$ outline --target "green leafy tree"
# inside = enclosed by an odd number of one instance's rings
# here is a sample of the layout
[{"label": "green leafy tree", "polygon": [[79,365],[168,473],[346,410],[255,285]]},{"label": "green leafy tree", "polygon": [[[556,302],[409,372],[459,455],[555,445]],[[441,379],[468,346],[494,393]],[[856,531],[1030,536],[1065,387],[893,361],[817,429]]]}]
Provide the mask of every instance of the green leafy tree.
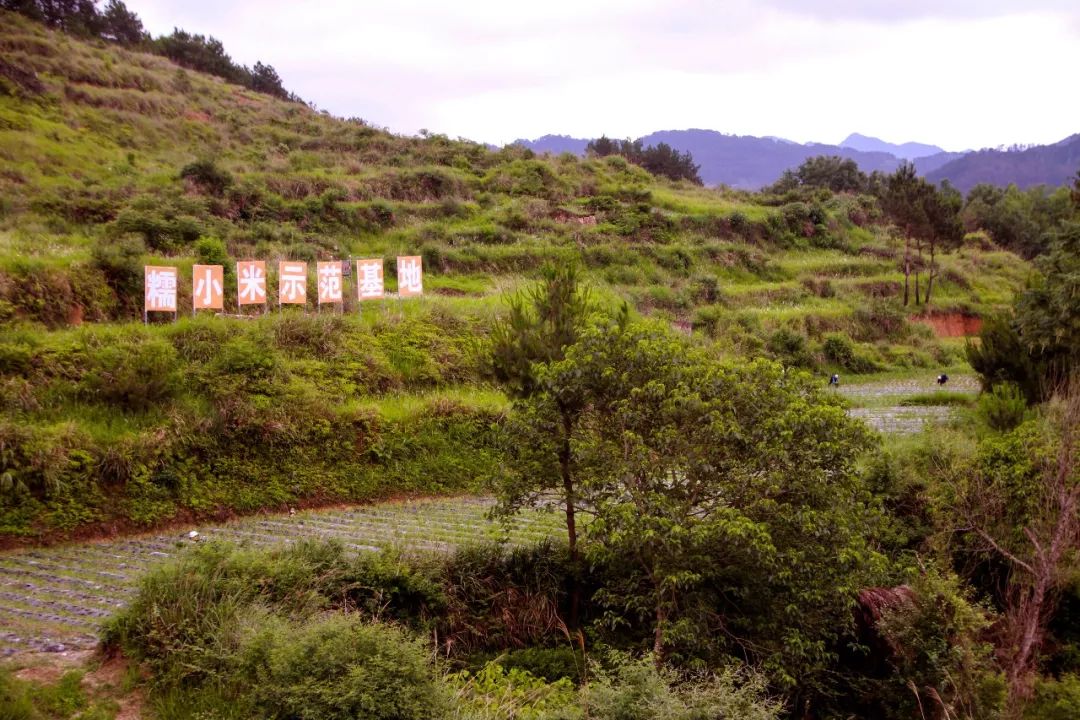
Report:
[{"label": "green leafy tree", "polygon": [[1031,402],[1042,401],[1080,369],[1080,275],[1080,224],[1072,223],[1063,227],[1048,244],[1051,249],[1035,261],[1039,274],[1018,298],[1010,315],[993,316],[984,323],[978,342],[967,346],[968,360],[981,377],[985,390],[1001,382],[1012,382],[1019,386]]},{"label": "green leafy tree", "polygon": [[148,40],[149,36],[137,14],[128,9],[121,0],[109,0],[102,14],[102,35],[107,39],[123,45],[135,45]]},{"label": "green leafy tree", "polygon": [[570,395],[584,401],[571,438],[581,508],[593,517],[585,530],[594,559],[612,572],[595,598],[613,624],[650,628],[651,648],[658,658],[687,659],[727,652],[767,664],[778,683],[794,685],[799,675],[820,673],[830,661],[830,648],[851,622],[850,607],[874,557],[866,541],[872,530],[870,500],[854,471],[854,462],[872,440],[864,426],[848,418],[838,403],[822,394],[809,378],[765,360],[743,365],[720,365],[655,323],[608,323],[589,328],[562,360],[539,367],[539,381],[553,393]]},{"label": "green leafy tree", "polygon": [[274,68],[270,65],[257,61],[250,73],[250,85],[251,89],[278,97],[285,98],[288,94],[284,87],[280,77]]},{"label": "green leafy tree", "polygon": [[1017,329],[1029,352],[1044,364],[1045,382],[1048,389],[1066,380],[1080,367],[1080,223],[1072,223],[1059,232],[1051,243],[1051,250],[1034,263],[1041,274],[1020,297],[1016,306]]},{"label": "green leafy tree", "polygon": [[[577,420],[583,408],[583,396],[547,382],[539,370],[543,365],[561,360],[567,348],[576,342],[587,321],[590,311],[589,294],[581,285],[578,267],[570,264],[561,266],[548,265],[542,269],[540,283],[522,293],[510,297],[508,316],[495,324],[492,334],[492,356],[495,375],[516,399],[514,416],[509,425],[513,462],[510,472],[499,490],[501,511],[508,513],[538,502],[553,491],[558,493],[564,509],[571,563],[578,564],[577,491],[571,442]],[[576,609],[580,599],[576,586],[572,590],[572,624],[576,624]]]},{"label": "green leafy tree", "polygon": [[641,139],[635,140],[628,139],[620,141],[602,136],[587,143],[586,153],[600,157],[605,157],[613,155],[620,155],[629,161],[644,168],[654,175],[675,180],[687,180],[700,186],[702,182],[699,174],[700,166],[694,163],[690,152],[681,152],[662,142],[654,146],[645,147]]},{"label": "green leafy tree", "polygon": [[[910,302],[910,278],[914,270],[915,278],[915,305],[920,304],[920,273],[923,245],[928,243],[931,255],[930,274],[925,302],[930,302],[933,280],[937,276],[936,253],[939,246],[951,247],[960,243],[964,234],[959,219],[959,212],[962,200],[959,193],[946,184],[939,190],[919,176],[913,164],[906,161],[891,175],[886,178],[881,199],[883,210],[889,218],[904,234],[905,244],[903,268],[905,278],[904,291],[904,306]],[[912,241],[914,241],[917,257],[912,256]]]},{"label": "green leafy tree", "polygon": [[592,140],[587,144],[586,149],[587,153],[595,155],[599,157],[605,157],[617,154],[620,154],[621,146],[619,141],[610,139],[605,135],[599,138]]},{"label": "green leafy tree", "polygon": [[1051,233],[1072,217],[1075,211],[1066,188],[1047,189],[1043,186],[1022,190],[1011,184],[1005,189],[986,184],[978,184],[969,191],[961,216],[965,229],[969,231],[982,230],[988,233],[996,244],[1029,259],[1036,257],[1048,249]]},{"label": "green leafy tree", "polygon": [[768,190],[773,192],[782,193],[803,188],[825,188],[835,193],[848,192],[854,193],[865,192],[868,187],[868,178],[859,168],[855,161],[837,156],[817,156],[806,159],[796,170],[785,170],[780,179]]}]

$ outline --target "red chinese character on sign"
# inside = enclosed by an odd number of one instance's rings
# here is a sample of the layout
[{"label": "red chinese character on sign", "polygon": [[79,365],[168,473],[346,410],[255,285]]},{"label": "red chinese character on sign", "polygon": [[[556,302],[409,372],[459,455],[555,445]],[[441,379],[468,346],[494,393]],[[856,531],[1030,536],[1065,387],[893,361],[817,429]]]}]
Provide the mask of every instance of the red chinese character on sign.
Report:
[{"label": "red chinese character on sign", "polygon": [[319,303],[340,303],[343,299],[341,262],[317,262],[318,290]]},{"label": "red chinese character on sign", "polygon": [[397,258],[398,293],[400,297],[421,296],[423,292],[422,281],[422,259],[418,256],[405,256]]},{"label": "red chinese character on sign", "polygon": [[307,300],[306,293],[306,286],[307,278],[306,263],[300,262],[279,262],[279,303],[298,304],[306,304]]},{"label": "red chinese character on sign", "polygon": [[215,265],[194,265],[193,270],[193,309],[223,309],[223,267]]},{"label": "red chinese character on sign", "polygon": [[144,266],[144,307],[146,311],[155,311],[176,312],[177,283],[177,271],[175,267]]},{"label": "red chinese character on sign", "polygon": [[266,300],[266,276],[265,261],[244,261],[237,263],[238,291],[238,301],[239,305],[258,304],[264,304]]},{"label": "red chinese character on sign", "polygon": [[358,299],[362,300],[383,298],[384,292],[383,259],[364,259],[357,262],[357,277]]}]

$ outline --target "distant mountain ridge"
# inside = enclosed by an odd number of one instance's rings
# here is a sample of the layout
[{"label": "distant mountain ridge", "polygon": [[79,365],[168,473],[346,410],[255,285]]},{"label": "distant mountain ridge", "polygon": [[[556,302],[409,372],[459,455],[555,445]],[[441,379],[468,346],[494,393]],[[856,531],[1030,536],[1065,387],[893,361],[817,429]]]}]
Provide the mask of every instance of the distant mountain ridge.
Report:
[{"label": "distant mountain ridge", "polygon": [[913,160],[947,152],[942,147],[915,142],[907,142],[900,144],[887,142],[875,137],[866,136],[858,133],[852,133],[839,144],[839,146],[867,152],[886,152],[900,159]]},{"label": "distant mountain ridge", "polygon": [[966,193],[975,185],[981,183],[1003,186],[1012,183],[1023,189],[1042,184],[1056,186],[1069,183],[1080,168],[1080,132],[1051,145],[1036,146],[1021,150],[982,150],[965,154],[931,171],[926,171],[926,178],[936,184],[947,178],[955,187]]},{"label": "distant mountain ridge", "polygon": [[[936,183],[947,179],[964,192],[981,182],[999,185],[1014,183],[1023,188],[1041,184],[1061,185],[1080,168],[1080,133],[1053,145],[1038,146],[1021,151],[946,152],[934,145],[911,142],[896,144],[854,133],[838,145],[818,143],[799,143],[781,138],[731,135],[704,129],[658,131],[640,138],[646,146],[664,142],[680,152],[690,152],[700,167],[700,176],[706,185],[726,185],[734,188],[756,190],[774,183],[786,169],[795,169],[810,156],[835,155],[855,161],[864,172],[893,172],[903,160],[913,161],[919,173]],[[559,135],[546,135],[534,140],[518,140],[514,143],[541,153],[583,155],[590,139]]]}]

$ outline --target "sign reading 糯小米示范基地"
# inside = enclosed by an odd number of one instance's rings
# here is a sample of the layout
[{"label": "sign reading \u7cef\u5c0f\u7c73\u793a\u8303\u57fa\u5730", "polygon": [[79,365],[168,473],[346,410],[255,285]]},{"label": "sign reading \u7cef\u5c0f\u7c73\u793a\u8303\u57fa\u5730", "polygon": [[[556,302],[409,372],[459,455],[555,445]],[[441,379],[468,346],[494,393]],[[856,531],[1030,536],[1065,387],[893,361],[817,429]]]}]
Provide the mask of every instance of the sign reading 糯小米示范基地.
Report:
[{"label": "sign reading \u7cef\u5c0f\u7c73\u793a\u8303\u57fa\u5730", "polygon": [[383,259],[360,259],[356,264],[358,300],[381,299],[384,295]]},{"label": "sign reading \u7cef\u5c0f\u7c73\u793a\u8303\u57fa\u5730", "polygon": [[[144,266],[144,312],[177,312],[178,268],[170,266]],[[194,265],[192,269],[192,310],[207,309],[223,310],[225,305],[224,292],[224,267],[220,265]],[[237,306],[268,303],[268,278],[265,261],[246,260],[236,262]],[[307,263],[300,261],[279,261],[278,266],[278,303],[307,305]],[[356,298],[360,301],[385,298],[384,261],[380,258],[355,260]],[[346,273],[342,261],[316,262],[318,304],[344,302]],[[423,265],[421,256],[398,256],[397,265],[397,297],[415,297],[423,294]]]},{"label": "sign reading \u7cef\u5c0f\u7c73\u793a\u8303\u57fa\u5730", "polygon": [[279,266],[279,281],[278,298],[279,304],[307,304],[307,263],[301,262],[280,261]]}]

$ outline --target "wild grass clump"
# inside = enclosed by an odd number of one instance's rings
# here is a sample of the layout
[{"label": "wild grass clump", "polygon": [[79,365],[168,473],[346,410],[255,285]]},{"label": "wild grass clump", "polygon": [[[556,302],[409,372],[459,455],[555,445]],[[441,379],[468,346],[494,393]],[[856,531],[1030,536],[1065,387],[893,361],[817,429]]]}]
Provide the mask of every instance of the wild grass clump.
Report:
[{"label": "wild grass clump", "polygon": [[978,418],[987,426],[996,432],[1008,432],[1020,426],[1029,415],[1029,408],[1026,395],[1018,385],[1008,382],[998,382],[989,391],[985,391],[979,396],[976,411]]},{"label": "wild grass clump", "polygon": [[[217,622],[213,637],[199,647],[202,652],[178,654],[153,665],[152,688],[158,718],[173,719],[211,716],[281,720],[304,717],[332,720],[362,717],[377,720],[425,720],[442,715],[447,705],[446,694],[421,640],[403,628],[342,612],[323,612],[306,616],[284,616],[269,606],[254,604],[234,608],[221,599],[205,608]],[[181,663],[192,661],[218,668],[210,675],[175,677]]]},{"label": "wild grass clump", "polygon": [[936,391],[938,392],[922,393],[906,397],[899,401],[899,405],[906,407],[929,406],[942,406],[969,407],[975,404],[976,399],[974,395],[968,393],[947,391]]},{"label": "wild grass clump", "polygon": [[119,708],[114,701],[91,699],[82,685],[83,672],[76,670],[67,671],[54,683],[43,684],[17,679],[11,669],[0,667],[0,717],[4,720],[60,720],[71,718],[82,720],[109,720],[115,716]]},{"label": "wild grass clump", "polygon": [[[143,576],[135,599],[104,626],[103,643],[107,649],[124,651],[154,671],[157,683],[174,686],[204,682],[229,669],[231,660],[216,651],[240,643],[248,612],[253,608],[283,620],[307,623],[332,608],[361,611],[370,619],[395,618],[420,623],[445,602],[432,571],[421,563],[408,566],[393,555],[352,555],[338,542],[302,541],[290,546],[269,551],[248,550],[224,543],[210,543],[193,548],[171,563],[157,568]],[[321,632],[316,626],[310,630],[317,635]]]}]

